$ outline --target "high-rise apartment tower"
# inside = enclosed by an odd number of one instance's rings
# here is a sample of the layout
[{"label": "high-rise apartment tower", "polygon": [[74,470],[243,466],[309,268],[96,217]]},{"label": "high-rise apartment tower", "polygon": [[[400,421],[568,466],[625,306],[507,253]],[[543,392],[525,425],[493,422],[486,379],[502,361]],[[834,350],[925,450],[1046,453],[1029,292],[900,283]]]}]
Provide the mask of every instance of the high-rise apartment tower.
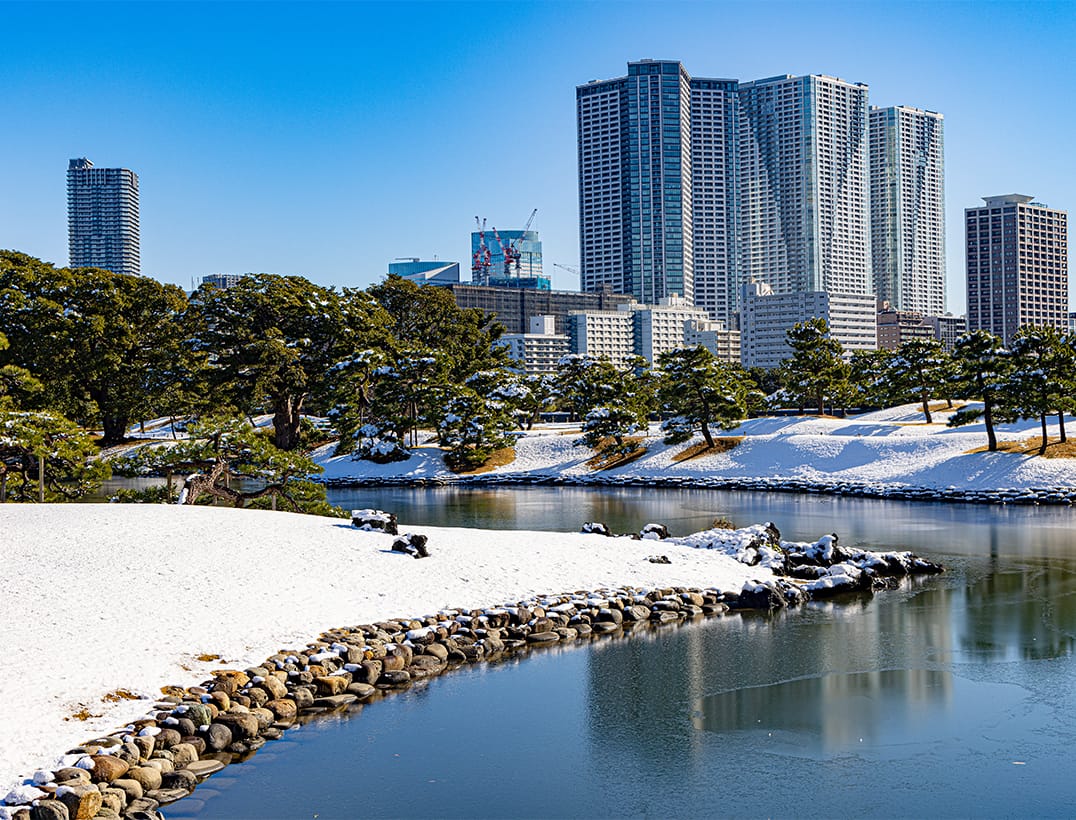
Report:
[{"label": "high-rise apartment tower", "polygon": [[1001,337],[1007,345],[1018,328],[1027,325],[1049,325],[1065,331],[1068,316],[1067,213],[1033,201],[1031,196],[1012,194],[984,198],[985,206],[965,209],[968,331],[983,329]]},{"label": "high-rise apartment tower", "polygon": [[118,168],[94,168],[92,162],[84,158],[70,160],[67,175],[69,248],[69,263],[71,267],[99,267],[116,273],[138,275],[140,271],[140,241],[138,176],[130,170]]},{"label": "high-rise apartment tower", "polygon": [[872,107],[870,114],[870,157],[871,243],[874,291],[880,301],[885,300],[897,311],[913,311],[926,315],[944,315],[946,303],[945,282],[944,145],[942,114],[899,105],[887,108]]}]

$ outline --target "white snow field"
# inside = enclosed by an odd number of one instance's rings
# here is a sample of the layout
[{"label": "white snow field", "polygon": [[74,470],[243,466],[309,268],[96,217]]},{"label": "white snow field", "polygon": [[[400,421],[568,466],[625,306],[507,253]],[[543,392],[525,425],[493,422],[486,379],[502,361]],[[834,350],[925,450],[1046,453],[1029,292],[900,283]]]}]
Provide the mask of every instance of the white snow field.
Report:
[{"label": "white snow field", "polygon": [[[203,682],[214,668],[247,668],[281,649],[303,648],[323,630],[396,617],[423,616],[450,607],[476,608],[579,589],[684,586],[739,590],[746,580],[771,580],[771,570],[742,564],[723,552],[675,543],[563,533],[417,528],[429,537],[430,558],[419,560],[389,550],[393,536],[356,530],[347,520],[229,508],[102,504],[18,505],[0,505],[0,643],[5,661],[0,668],[0,798],[37,769],[52,767],[67,750],[145,715],[164,685],[190,686]],[[107,703],[103,697],[125,689],[144,699]],[[658,551],[672,559],[669,565],[650,563],[646,558]],[[198,661],[199,655],[219,655],[225,663]],[[83,711],[93,716],[83,721],[73,717]]]},{"label": "white snow field", "polygon": [[[675,446],[664,446],[660,430],[653,424],[646,442],[648,453],[627,465],[600,473],[610,478],[643,477],[766,478],[824,483],[847,482],[885,484],[911,488],[985,490],[1076,486],[1076,460],[1004,453],[968,452],[986,446],[985,427],[980,423],[952,429],[945,427],[949,412],[933,412],[934,424],[925,425],[919,405],[912,404],[843,419],[794,416],[751,419],[730,431],[713,431],[718,436],[744,436],[742,443],[726,452],[675,463],[672,456],[702,439]],[[492,475],[593,476],[586,464],[593,451],[573,443],[579,434],[561,429],[536,430],[518,439],[515,462],[493,470]],[[379,465],[345,456],[332,457],[330,445],[315,453],[325,472],[322,478],[337,481],[377,478],[453,478],[435,447],[419,448],[408,461]],[[1037,419],[996,426],[999,440],[1024,440],[1040,433]],[[1067,432],[1076,437],[1076,419],[1066,417]],[[1047,428],[1051,437],[1059,434],[1055,417]]]}]

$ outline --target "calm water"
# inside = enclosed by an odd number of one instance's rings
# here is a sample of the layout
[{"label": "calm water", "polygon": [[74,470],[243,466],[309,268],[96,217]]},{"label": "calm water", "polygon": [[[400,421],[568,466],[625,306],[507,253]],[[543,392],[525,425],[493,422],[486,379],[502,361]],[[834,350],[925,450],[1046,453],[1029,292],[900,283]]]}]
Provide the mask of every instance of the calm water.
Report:
[{"label": "calm water", "polygon": [[575,529],[583,520],[603,520],[622,531],[660,520],[678,534],[700,528],[722,515],[739,524],[772,519],[788,538],[807,539],[834,530],[847,542],[914,550],[947,563],[951,572],[907,588],[843,605],[818,605],[773,616],[737,615],[582,646],[551,649],[491,667],[465,668],[342,717],[311,722],[201,785],[193,796],[165,809],[169,818],[405,816],[409,817],[596,816],[1072,816],[1076,811],[1076,515],[1068,508],[997,508],[719,492],[520,488],[474,492],[449,489],[336,492],[333,500],[349,507],[375,506],[397,512],[404,526],[455,524],[484,527]]}]

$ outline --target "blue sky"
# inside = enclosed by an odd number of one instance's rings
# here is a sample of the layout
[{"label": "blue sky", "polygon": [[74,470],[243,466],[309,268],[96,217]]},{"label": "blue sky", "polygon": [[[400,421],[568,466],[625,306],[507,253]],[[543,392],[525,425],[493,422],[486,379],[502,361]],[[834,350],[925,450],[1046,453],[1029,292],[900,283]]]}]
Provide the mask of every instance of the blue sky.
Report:
[{"label": "blue sky", "polygon": [[577,266],[578,247],[574,87],[588,80],[621,76],[629,59],[680,59],[694,76],[752,79],[779,74],[826,73],[869,85],[872,105],[916,105],[945,114],[950,310],[964,311],[962,212],[985,195],[1019,192],[1076,213],[1076,159],[1070,140],[1076,132],[1076,3],[552,2],[455,3],[0,3],[0,92],[6,115],[0,138],[5,164],[0,196],[0,245],[67,264],[65,173],[68,158],[86,156],[102,167],[127,166],[140,175],[143,273],[186,286],[206,273],[258,271],[301,274],[323,284],[364,286],[381,278],[393,257],[457,259],[469,271],[469,235],[476,213],[504,229],[521,227],[533,208],[554,287],[573,288],[578,283],[551,263]]}]

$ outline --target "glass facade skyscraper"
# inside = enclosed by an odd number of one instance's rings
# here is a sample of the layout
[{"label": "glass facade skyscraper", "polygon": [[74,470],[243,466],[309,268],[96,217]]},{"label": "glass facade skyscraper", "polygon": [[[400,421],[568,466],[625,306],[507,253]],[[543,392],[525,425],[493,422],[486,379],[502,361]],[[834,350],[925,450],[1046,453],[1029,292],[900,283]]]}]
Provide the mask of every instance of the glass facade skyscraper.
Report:
[{"label": "glass facade skyscraper", "polygon": [[117,168],[95,168],[87,158],[70,159],[67,175],[69,246],[69,263],[71,267],[97,267],[121,274],[140,275],[140,241],[138,176],[130,170]]}]

